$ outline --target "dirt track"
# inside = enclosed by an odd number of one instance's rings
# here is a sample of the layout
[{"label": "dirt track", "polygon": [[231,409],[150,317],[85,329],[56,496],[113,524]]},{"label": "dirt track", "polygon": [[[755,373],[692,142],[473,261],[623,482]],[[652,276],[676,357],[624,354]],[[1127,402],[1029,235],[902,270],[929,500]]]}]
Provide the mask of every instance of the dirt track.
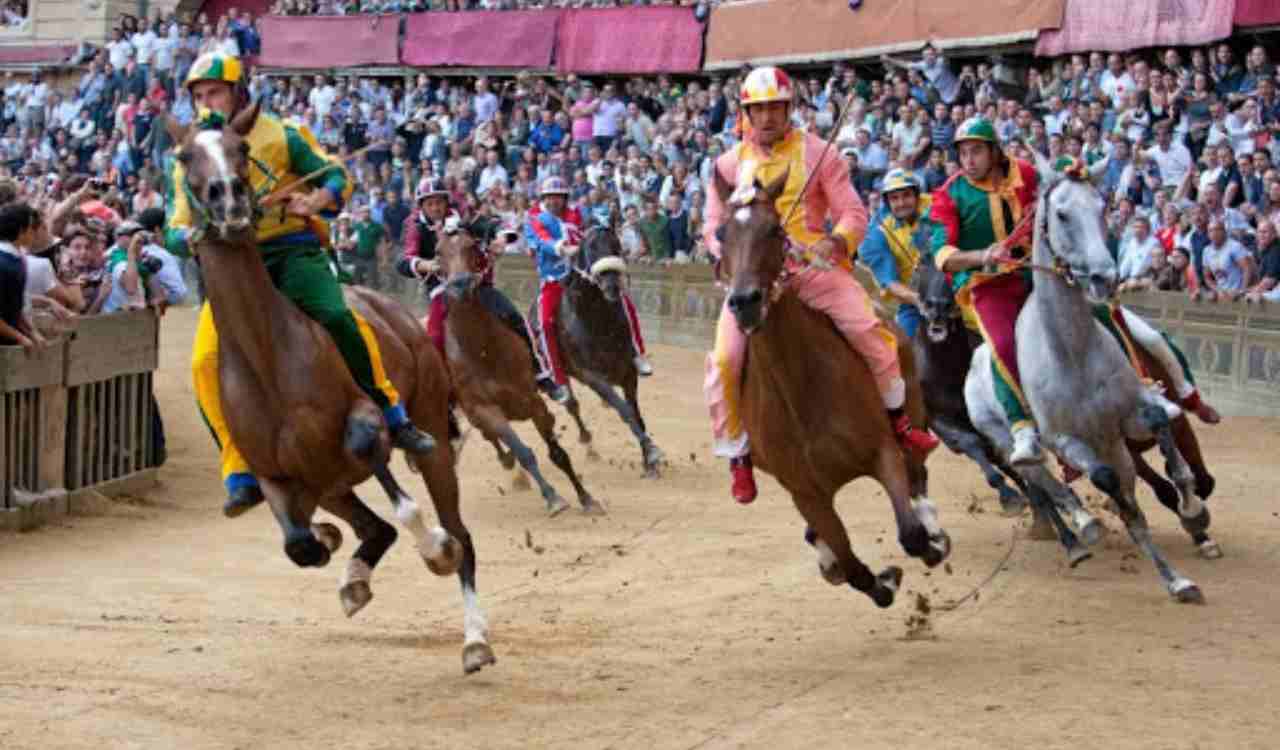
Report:
[{"label": "dirt track", "polygon": [[[590,489],[610,505],[607,519],[570,513],[549,521],[535,492],[514,493],[488,447],[468,445],[461,467],[465,517],[477,542],[481,599],[488,612],[497,665],[467,678],[461,672],[462,614],[456,580],[430,576],[403,536],[374,575],[375,602],[348,622],[335,597],[341,564],[303,572],[281,552],[277,528],[264,508],[234,522],[222,519],[213,447],[194,409],[187,367],[194,314],[176,309],[166,319],[158,395],[168,424],[171,458],[156,493],[117,502],[101,515],[72,518],[30,534],[0,536],[0,748],[597,748],[844,747],[1015,748],[1274,748],[1279,741],[1280,597],[1276,595],[1280,424],[1241,418],[1200,432],[1220,487],[1211,505],[1225,560],[1200,561],[1174,519],[1146,491],[1140,496],[1166,552],[1206,592],[1208,607],[1175,606],[1159,587],[1150,565],[1117,533],[1078,571],[1067,570],[1057,546],[1029,541],[1004,517],[975,470],[949,454],[933,460],[934,496],[954,544],[951,575],[903,560],[885,495],[867,479],[846,488],[839,504],[859,553],[875,567],[892,562],[905,567],[904,596],[887,612],[846,587],[832,588],[821,579],[790,499],[769,479],[756,505],[740,509],[728,497],[725,467],[712,460],[701,397],[701,353],[659,347],[657,376],[642,387],[641,405],[672,466],[658,483],[639,478],[638,453],[620,422],[593,402],[586,405],[604,461],[591,463],[567,440]],[[952,612],[933,612],[931,638],[904,639],[917,592],[936,605],[961,598],[999,568],[978,595]],[[380,513],[389,507],[371,485],[363,494]],[[567,493],[568,483],[551,468],[550,479]],[[401,471],[422,499],[422,483]]]}]

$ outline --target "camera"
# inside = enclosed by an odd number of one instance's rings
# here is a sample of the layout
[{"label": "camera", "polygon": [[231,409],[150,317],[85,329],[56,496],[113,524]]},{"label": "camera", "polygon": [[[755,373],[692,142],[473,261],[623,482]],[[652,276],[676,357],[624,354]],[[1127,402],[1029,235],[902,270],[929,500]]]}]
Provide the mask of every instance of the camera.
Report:
[{"label": "camera", "polygon": [[504,230],[501,234],[503,241],[508,244],[513,244],[518,242],[519,236],[515,230]]}]

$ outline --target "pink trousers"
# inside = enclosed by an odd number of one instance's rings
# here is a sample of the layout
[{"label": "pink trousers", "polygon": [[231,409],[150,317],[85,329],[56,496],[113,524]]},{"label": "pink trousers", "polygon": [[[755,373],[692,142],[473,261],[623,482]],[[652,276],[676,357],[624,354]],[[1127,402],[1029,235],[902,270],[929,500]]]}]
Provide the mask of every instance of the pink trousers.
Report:
[{"label": "pink trousers", "polygon": [[[905,386],[898,362],[895,337],[877,317],[867,292],[849,272],[837,268],[827,271],[812,269],[803,272],[789,282],[790,288],[805,305],[828,316],[855,352],[862,356],[869,365],[887,408],[900,408],[905,401]],[[733,458],[749,453],[749,441],[741,422],[740,409],[741,376],[747,340],[726,304],[719,315],[714,350],[707,355],[705,367],[704,395],[711,415],[715,455]]]}]

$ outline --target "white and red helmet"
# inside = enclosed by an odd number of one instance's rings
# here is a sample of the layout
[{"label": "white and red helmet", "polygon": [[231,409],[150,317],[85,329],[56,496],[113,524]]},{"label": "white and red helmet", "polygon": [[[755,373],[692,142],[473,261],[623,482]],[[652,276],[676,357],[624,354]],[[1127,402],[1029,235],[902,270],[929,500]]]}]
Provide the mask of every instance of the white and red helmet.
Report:
[{"label": "white and red helmet", "polygon": [[771,66],[762,66],[751,71],[744,80],[740,88],[739,103],[744,107],[749,105],[781,101],[791,102],[793,97],[793,85],[788,75],[779,68]]}]

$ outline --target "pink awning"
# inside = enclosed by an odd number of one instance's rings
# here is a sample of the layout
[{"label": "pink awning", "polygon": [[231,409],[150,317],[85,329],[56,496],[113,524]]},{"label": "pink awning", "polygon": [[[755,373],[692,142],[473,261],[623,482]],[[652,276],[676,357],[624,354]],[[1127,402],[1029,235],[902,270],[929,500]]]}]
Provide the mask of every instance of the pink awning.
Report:
[{"label": "pink awning", "polygon": [[399,62],[398,37],[400,15],[369,15],[350,17],[303,17],[271,16],[260,19],[259,24],[263,47],[259,62],[262,66],[290,68],[329,68],[368,65],[395,65]]},{"label": "pink awning", "polygon": [[1248,27],[1280,25],[1280,4],[1273,0],[1237,0],[1234,18],[1234,25],[1240,27]]},{"label": "pink awning", "polygon": [[559,70],[580,73],[635,73],[694,72],[701,68],[703,25],[696,20],[690,7],[627,7],[629,8],[567,10],[560,23],[556,51],[556,63]]},{"label": "pink awning", "polygon": [[1047,30],[1041,33],[1035,49],[1038,56],[1050,56],[1089,51],[1126,51],[1150,47],[1198,45],[1226,38],[1231,34],[1236,0],[1179,0],[1175,2],[1160,2],[1156,0],[1141,0],[1125,3],[1112,0],[1067,0],[1063,23],[1059,30]]},{"label": "pink awning", "polygon": [[412,14],[407,17],[402,58],[404,64],[419,66],[446,66],[550,68],[556,37],[557,24],[562,14],[556,10],[541,11],[429,13]]}]

